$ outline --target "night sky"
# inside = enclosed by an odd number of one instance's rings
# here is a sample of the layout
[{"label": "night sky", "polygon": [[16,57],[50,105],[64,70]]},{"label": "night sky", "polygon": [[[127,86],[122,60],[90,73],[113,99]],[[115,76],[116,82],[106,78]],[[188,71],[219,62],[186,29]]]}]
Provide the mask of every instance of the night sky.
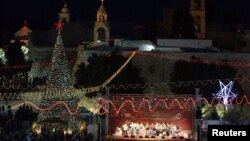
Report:
[{"label": "night sky", "polygon": [[[12,28],[18,29],[23,25],[23,21],[27,19],[29,27],[34,28],[44,28],[51,27],[58,19],[58,13],[62,7],[65,0],[0,0],[0,21],[1,27]],[[152,20],[159,20],[162,16],[162,9],[169,6],[172,0],[105,0],[105,5],[110,21],[128,21],[134,23],[141,23],[146,22]],[[250,0],[208,0],[212,2],[214,9],[215,21],[220,21],[225,11],[231,11],[237,13],[242,21],[250,23],[249,16],[250,18]],[[96,16],[96,12],[100,5],[100,0],[68,0],[68,6],[70,10],[71,14],[71,21],[91,21],[95,20]]]},{"label": "night sky", "polygon": [[[64,0],[2,0],[1,9],[1,19],[3,26],[22,26],[22,25],[25,18],[30,26],[39,27],[44,27],[48,26],[52,24],[58,20],[58,13],[63,6]],[[105,0],[105,6],[109,16],[109,20],[120,21],[142,22],[157,18],[161,16],[162,9],[166,4],[168,0],[109,0]],[[68,6],[70,10],[71,14],[71,21],[88,21],[95,20],[96,16],[96,12],[100,5],[100,0],[68,0]]]}]

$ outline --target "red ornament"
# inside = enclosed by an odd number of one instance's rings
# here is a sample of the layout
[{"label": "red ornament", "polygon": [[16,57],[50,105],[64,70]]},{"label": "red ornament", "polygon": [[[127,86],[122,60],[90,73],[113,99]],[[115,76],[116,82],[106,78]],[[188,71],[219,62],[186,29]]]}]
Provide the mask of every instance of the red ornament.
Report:
[{"label": "red ornament", "polygon": [[56,24],[56,29],[58,30],[62,30],[63,26],[63,24],[61,20],[59,20]]}]

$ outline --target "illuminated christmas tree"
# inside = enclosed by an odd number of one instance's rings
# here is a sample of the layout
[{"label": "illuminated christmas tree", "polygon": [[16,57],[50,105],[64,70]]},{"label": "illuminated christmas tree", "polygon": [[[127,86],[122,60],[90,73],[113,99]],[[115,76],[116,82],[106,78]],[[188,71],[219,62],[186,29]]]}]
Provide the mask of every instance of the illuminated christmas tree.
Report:
[{"label": "illuminated christmas tree", "polygon": [[[48,76],[47,87],[46,91],[44,92],[40,107],[42,108],[46,108],[51,106],[57,102],[59,101],[63,103],[64,101],[67,105],[63,104],[60,104],[55,106],[48,110],[41,111],[38,116],[38,123],[61,123],[65,124],[68,128],[70,128],[74,130],[77,130],[77,124],[79,117],[79,110],[77,109],[79,100],[71,95],[71,93],[73,89],[73,87],[70,74],[68,64],[67,66],[65,51],[64,46],[62,40],[61,32],[63,24],[60,20],[56,25],[58,32],[56,41],[52,57],[51,65]],[[74,113],[72,114],[69,113],[69,110]],[[66,105],[68,106],[68,110],[66,106]]]}]

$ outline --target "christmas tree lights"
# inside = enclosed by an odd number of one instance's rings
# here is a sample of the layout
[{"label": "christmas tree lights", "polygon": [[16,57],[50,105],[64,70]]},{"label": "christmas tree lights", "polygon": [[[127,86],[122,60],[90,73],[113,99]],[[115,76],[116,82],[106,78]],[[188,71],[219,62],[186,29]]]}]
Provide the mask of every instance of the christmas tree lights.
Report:
[{"label": "christmas tree lights", "polygon": [[[79,119],[79,115],[78,102],[79,100],[75,97],[71,95],[71,91],[73,90],[73,87],[71,78],[67,62],[66,63],[66,58],[65,51],[62,39],[61,32],[63,25],[64,24],[60,21],[56,24],[56,28],[58,31],[57,37],[53,53],[50,70],[48,76],[47,87],[42,97],[43,97],[41,103],[40,107],[42,108],[49,107],[55,103],[59,101],[65,102],[67,106],[70,109],[66,109],[65,106],[60,104],[55,106],[49,110],[44,111],[40,111],[39,115],[38,116],[38,122],[42,123],[45,122],[49,122],[54,123],[56,122],[65,123],[67,127],[69,127],[73,130],[77,130],[79,126],[76,126]],[[73,111],[74,111],[78,110],[75,115],[68,114],[68,110]]]}]

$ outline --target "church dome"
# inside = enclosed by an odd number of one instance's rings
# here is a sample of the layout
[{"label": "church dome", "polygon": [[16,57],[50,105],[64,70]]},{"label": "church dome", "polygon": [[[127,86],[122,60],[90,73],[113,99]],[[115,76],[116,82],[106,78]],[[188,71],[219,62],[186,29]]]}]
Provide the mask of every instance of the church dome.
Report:
[{"label": "church dome", "polygon": [[61,10],[61,13],[69,13],[69,9],[67,8],[67,4],[64,4],[64,6]]}]

